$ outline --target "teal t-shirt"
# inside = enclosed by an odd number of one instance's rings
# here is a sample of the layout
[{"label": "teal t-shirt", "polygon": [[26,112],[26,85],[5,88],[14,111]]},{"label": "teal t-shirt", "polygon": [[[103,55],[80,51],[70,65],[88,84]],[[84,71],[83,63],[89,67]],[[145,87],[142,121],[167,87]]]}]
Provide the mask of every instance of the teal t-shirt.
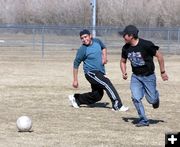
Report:
[{"label": "teal t-shirt", "polygon": [[74,61],[74,68],[76,68],[77,69],[82,61],[83,61],[83,69],[86,74],[88,71],[92,71],[94,70],[99,71],[105,74],[105,68],[103,64],[102,63],[102,49],[106,48],[104,44],[103,44],[101,40],[95,38],[93,39],[92,40],[92,44],[88,46],[83,45],[78,49],[75,60]]}]

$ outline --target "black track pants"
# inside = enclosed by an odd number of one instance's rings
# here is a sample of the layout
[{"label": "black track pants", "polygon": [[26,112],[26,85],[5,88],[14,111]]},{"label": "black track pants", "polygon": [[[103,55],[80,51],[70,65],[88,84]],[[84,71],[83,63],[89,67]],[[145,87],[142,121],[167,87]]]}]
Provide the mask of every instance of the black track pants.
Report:
[{"label": "black track pants", "polygon": [[108,78],[104,76],[104,74],[98,71],[92,71],[85,74],[86,79],[88,80],[91,85],[91,87],[92,91],[90,92],[85,93],[81,94],[76,94],[74,95],[78,104],[80,105],[83,104],[87,104],[87,105],[96,103],[96,102],[101,100],[103,96],[103,91],[104,89],[111,100],[112,104],[112,106],[115,110],[116,109],[120,108],[122,105],[122,103],[118,94],[116,90],[109,79]]}]

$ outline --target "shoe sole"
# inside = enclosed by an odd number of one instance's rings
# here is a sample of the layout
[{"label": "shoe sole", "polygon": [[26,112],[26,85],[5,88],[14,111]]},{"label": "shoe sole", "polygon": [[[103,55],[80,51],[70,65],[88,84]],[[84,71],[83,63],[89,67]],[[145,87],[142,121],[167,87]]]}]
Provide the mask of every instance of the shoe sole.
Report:
[{"label": "shoe sole", "polygon": [[119,112],[126,112],[130,109],[129,108],[126,110],[119,110],[121,109],[116,110],[112,108],[112,111]]}]

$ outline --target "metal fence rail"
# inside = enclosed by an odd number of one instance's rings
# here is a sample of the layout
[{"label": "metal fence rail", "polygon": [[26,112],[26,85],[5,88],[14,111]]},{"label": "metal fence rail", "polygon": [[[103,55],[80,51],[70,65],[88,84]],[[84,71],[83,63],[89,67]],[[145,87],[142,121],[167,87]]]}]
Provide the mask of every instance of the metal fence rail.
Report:
[{"label": "metal fence rail", "polygon": [[[50,54],[64,51],[68,51],[75,48],[78,48],[81,43],[79,37],[79,31],[86,28],[92,31],[92,27],[84,26],[86,27],[80,26],[56,26],[50,25],[52,26],[40,25],[22,25],[6,24],[4,25],[0,25],[0,47],[1,54],[4,49],[7,55],[8,50],[10,52],[20,51],[21,52],[29,50],[29,51],[33,52],[33,55],[39,55],[43,58]],[[139,36],[146,39],[150,40],[159,45],[163,52],[167,54],[180,54],[180,28],[139,28],[140,30]],[[101,27],[96,27],[96,34],[98,38],[102,39],[107,46],[111,51],[119,50],[124,43],[122,37],[118,36],[118,32],[123,30],[123,28],[105,26]]]}]

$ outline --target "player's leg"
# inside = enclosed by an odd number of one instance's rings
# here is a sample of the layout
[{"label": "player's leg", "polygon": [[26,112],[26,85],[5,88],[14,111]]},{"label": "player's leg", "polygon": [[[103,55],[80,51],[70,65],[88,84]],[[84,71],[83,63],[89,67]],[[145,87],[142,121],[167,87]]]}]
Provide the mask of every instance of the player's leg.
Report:
[{"label": "player's leg", "polygon": [[138,122],[137,126],[145,125],[144,126],[150,125],[149,124],[147,117],[146,118],[144,107],[142,101],[141,101],[144,96],[144,92],[143,85],[141,81],[141,77],[135,76],[137,75],[132,74],[131,79],[130,87],[132,96],[132,100],[134,105],[136,109],[140,119],[139,120],[139,124]]},{"label": "player's leg", "polygon": [[84,104],[88,105],[93,104],[101,100],[103,96],[104,93],[102,87],[101,89],[98,85],[94,84],[91,84],[91,87],[92,91],[90,92],[85,93],[81,94],[74,94],[74,96],[78,105]]},{"label": "player's leg", "polygon": [[143,82],[145,91],[145,96],[148,102],[153,105],[153,108],[158,108],[159,106],[159,93],[156,88],[156,78],[155,74],[153,74],[149,76],[143,78]]},{"label": "player's leg", "polygon": [[101,100],[103,96],[104,92],[103,93],[103,88],[100,86],[97,85],[100,84],[96,82],[96,81],[86,74],[85,76],[87,80],[88,80],[91,85],[92,92],[91,90],[91,92],[83,93],[79,94],[81,93],[76,93],[73,95],[69,95],[69,100],[71,104],[74,108],[80,108],[78,107],[82,104],[90,105],[91,104],[97,103],[96,102]]},{"label": "player's leg", "polygon": [[110,80],[106,77],[100,72],[96,71],[92,72],[87,73],[88,76],[97,84],[98,84],[99,87],[104,89],[107,93],[107,94],[111,100],[112,102],[112,106],[114,110],[125,111],[129,110],[128,109],[128,107],[123,106],[120,98],[116,90]]}]

